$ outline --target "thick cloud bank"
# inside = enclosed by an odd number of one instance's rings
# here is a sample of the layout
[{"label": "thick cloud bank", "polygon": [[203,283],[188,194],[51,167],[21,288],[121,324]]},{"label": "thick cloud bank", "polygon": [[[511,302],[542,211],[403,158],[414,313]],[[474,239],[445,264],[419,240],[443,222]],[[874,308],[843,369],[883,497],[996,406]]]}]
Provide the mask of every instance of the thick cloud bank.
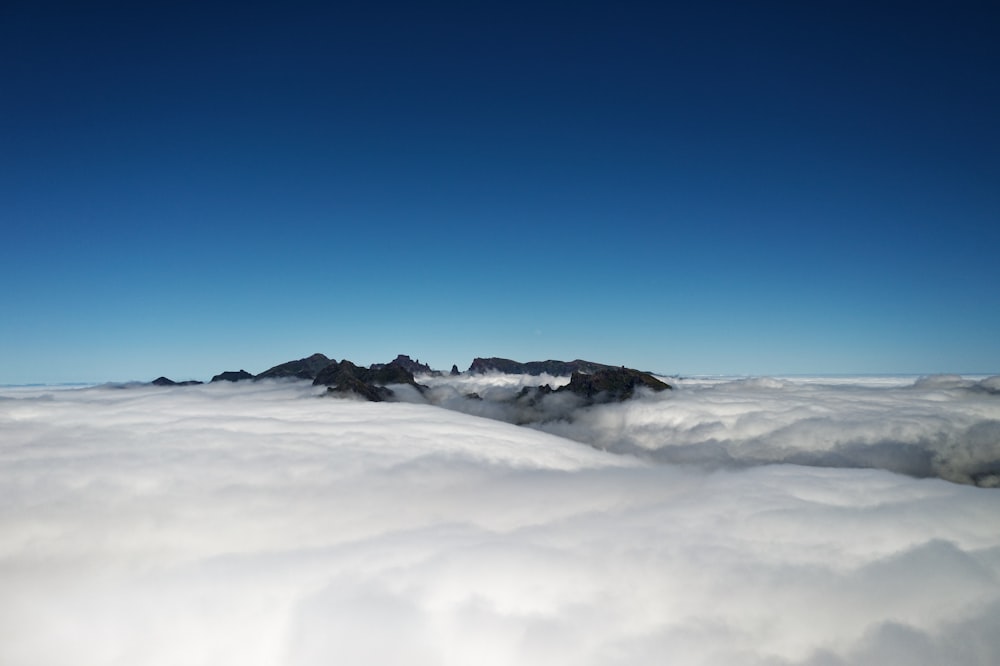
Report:
[{"label": "thick cloud bank", "polygon": [[[994,665],[1000,662],[1000,492],[932,479],[915,479],[882,471],[781,465],[734,469],[656,464],[608,453],[542,432],[424,405],[372,403],[318,397],[308,384],[265,383],[185,387],[0,392],[0,663],[49,666],[210,664],[617,665],[664,663],[691,665]],[[814,395],[843,397],[844,403],[789,402],[781,387],[703,383],[674,394],[677,434],[696,430],[696,394],[708,397],[703,427],[721,434],[720,419],[751,430],[786,412],[813,410],[821,421],[848,414],[865,426],[855,391],[870,397],[874,388],[816,386]],[[914,387],[924,407],[951,403],[953,388]],[[930,412],[981,423],[983,405],[970,396],[968,409]],[[642,399],[617,415],[633,419],[664,405]],[[909,415],[923,429],[924,409]]]},{"label": "thick cloud bank", "polygon": [[[633,454],[660,462],[696,464],[713,468],[789,463],[813,466],[884,469],[919,477],[937,476],[952,481],[991,487],[1000,486],[1000,376],[976,380],[949,375],[916,380],[906,378],[687,380],[669,380],[676,390],[645,394],[629,402],[584,407],[567,395],[544,396],[529,403],[511,399],[523,385],[539,384],[539,378],[487,375],[458,378],[427,378],[433,388],[429,398],[445,407],[516,423],[524,423],[610,451]],[[484,398],[473,402],[462,397],[473,391]],[[566,379],[541,378],[556,385]]]}]

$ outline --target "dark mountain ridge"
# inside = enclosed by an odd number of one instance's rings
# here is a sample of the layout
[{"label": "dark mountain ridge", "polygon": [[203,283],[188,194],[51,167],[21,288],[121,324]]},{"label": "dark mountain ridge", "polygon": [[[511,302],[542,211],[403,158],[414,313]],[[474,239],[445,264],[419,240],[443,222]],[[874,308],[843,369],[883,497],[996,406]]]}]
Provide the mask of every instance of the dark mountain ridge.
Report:
[{"label": "dark mountain ridge", "polygon": [[490,372],[497,372],[505,374],[524,374],[535,376],[546,374],[557,376],[570,376],[575,373],[592,373],[605,369],[613,368],[614,366],[578,359],[571,361],[563,361],[555,360],[520,362],[509,359],[495,357],[483,358],[477,357],[473,361],[467,372],[474,374],[484,374]]},{"label": "dark mountain ridge", "polygon": [[290,377],[313,380],[325,368],[331,364],[334,360],[320,353],[315,353],[308,357],[280,364],[269,369],[255,376],[254,379],[283,378]]},{"label": "dark mountain ridge", "polygon": [[[402,353],[389,363],[375,363],[366,368],[345,359],[338,362],[319,352],[307,357],[282,363],[255,375],[243,370],[222,372],[212,377],[211,382],[275,379],[292,379],[310,380],[317,386],[327,386],[329,394],[353,394],[370,401],[392,400],[395,394],[389,385],[410,385],[422,394],[428,388],[416,382],[415,374],[443,375],[426,365]],[[534,402],[550,394],[571,393],[580,397],[585,405],[606,402],[623,401],[633,397],[639,388],[661,391],[673,388],[646,372],[577,359],[572,361],[553,360],[522,362],[496,357],[476,357],[470,366],[468,374],[498,373],[537,376],[544,374],[571,377],[569,383],[554,390],[548,385],[524,388],[515,399],[522,402]],[[160,386],[182,386],[202,383],[193,381],[175,382],[165,377],[159,377],[151,383]],[[461,374],[454,365],[450,374],[455,377]]]},{"label": "dark mountain ridge", "polygon": [[374,364],[368,368],[360,367],[349,361],[344,360],[339,363],[331,363],[318,373],[313,381],[313,385],[324,385],[328,387],[328,393],[353,393],[370,401],[379,402],[393,398],[395,393],[386,386],[392,384],[409,384],[422,393],[426,387],[416,383],[412,372],[393,361],[387,364]]},{"label": "dark mountain ridge", "polygon": [[209,383],[213,383],[221,381],[226,381],[235,382],[253,378],[255,376],[242,369],[238,371],[225,371],[212,377]]},{"label": "dark mountain ridge", "polygon": [[428,365],[420,362],[419,359],[413,360],[407,355],[400,354],[394,360],[387,364],[372,364],[371,369],[379,368],[394,364],[405,369],[414,375],[421,374],[425,374],[438,375],[443,374],[439,371],[434,370]]}]

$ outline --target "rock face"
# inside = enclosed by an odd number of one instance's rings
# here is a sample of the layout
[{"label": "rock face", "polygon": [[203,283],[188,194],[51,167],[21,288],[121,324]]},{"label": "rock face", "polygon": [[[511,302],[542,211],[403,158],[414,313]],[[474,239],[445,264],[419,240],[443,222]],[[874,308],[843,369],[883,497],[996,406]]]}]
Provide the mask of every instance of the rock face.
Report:
[{"label": "rock face", "polygon": [[602,369],[590,374],[574,372],[569,383],[559,388],[556,392],[569,391],[584,398],[589,402],[620,402],[633,397],[637,388],[644,387],[657,392],[672,389],[672,387],[649,374],[636,370],[622,367]]},{"label": "rock face", "polygon": [[452,376],[456,376],[460,375],[457,365],[453,364],[450,374]]},{"label": "rock face", "polygon": [[476,357],[469,369],[469,373],[480,374],[490,372],[498,372],[508,374],[526,374],[534,376],[546,374],[571,377],[570,383],[554,390],[547,385],[538,387],[526,387],[515,397],[514,401],[533,407],[547,395],[569,392],[579,396],[588,404],[621,401],[631,398],[640,386],[657,392],[673,388],[648,373],[623,367],[617,367],[578,359],[573,361],[546,360],[523,363],[503,358],[482,358]]},{"label": "rock face", "polygon": [[528,362],[524,363],[498,357],[484,358],[476,357],[467,371],[474,374],[483,374],[489,372],[498,372],[506,374],[525,374],[536,376],[543,374],[549,374],[555,376],[570,376],[575,373],[593,373],[600,370],[613,368],[613,366],[576,359],[570,362],[554,360]]},{"label": "rock face", "polygon": [[242,369],[238,371],[226,371],[214,376],[211,380],[211,383],[222,381],[228,381],[233,382],[251,379],[254,379],[253,375]]},{"label": "rock face", "polygon": [[558,390],[553,390],[549,384],[531,387],[524,387],[514,396],[513,401],[527,406],[533,407],[539,404],[544,397],[558,392]]},{"label": "rock face", "polygon": [[355,373],[367,376],[368,371],[363,368],[359,368],[349,361],[343,361],[335,366],[330,366],[314,380],[314,384],[326,384],[328,393],[353,393],[371,402],[382,402],[394,396],[392,390],[384,386],[380,386],[359,377]]},{"label": "rock face", "polygon": [[374,364],[369,368],[359,367],[346,359],[338,363],[331,363],[321,370],[313,381],[313,385],[326,385],[330,393],[354,393],[370,401],[378,402],[390,399],[394,396],[394,392],[385,385],[389,384],[409,384],[421,391],[425,388],[416,383],[413,374],[404,367],[393,362],[386,364]]},{"label": "rock face", "polygon": [[273,367],[257,375],[254,379],[291,378],[314,380],[322,370],[334,361],[319,352],[306,358],[290,361]]},{"label": "rock face", "polygon": [[569,383],[553,390],[548,384],[540,386],[524,387],[513,397],[512,402],[530,407],[538,406],[546,396],[570,393],[580,397],[584,405],[619,402],[632,398],[640,387],[649,389],[656,392],[673,389],[672,387],[647,373],[632,369],[611,367],[599,370],[593,373],[573,373]]}]

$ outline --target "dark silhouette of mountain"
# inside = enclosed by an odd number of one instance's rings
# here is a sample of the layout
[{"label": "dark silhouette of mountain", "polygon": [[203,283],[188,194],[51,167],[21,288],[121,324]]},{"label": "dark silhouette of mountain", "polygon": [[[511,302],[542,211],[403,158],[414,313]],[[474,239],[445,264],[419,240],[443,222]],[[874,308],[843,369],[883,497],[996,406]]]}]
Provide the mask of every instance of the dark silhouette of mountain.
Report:
[{"label": "dark silhouette of mountain", "polygon": [[363,374],[367,377],[367,369],[359,368],[349,361],[343,361],[335,366],[329,366],[314,380],[314,384],[323,384],[327,386],[327,393],[352,393],[373,402],[382,402],[395,396],[392,390],[361,378],[356,374]]},{"label": "dark silhouette of mountain", "polygon": [[578,359],[570,362],[554,360],[528,362],[524,363],[499,357],[483,358],[476,357],[467,371],[474,374],[483,374],[489,372],[497,372],[507,374],[525,374],[536,376],[543,374],[549,374],[555,376],[570,376],[575,373],[593,373],[603,369],[613,368],[613,366]]},{"label": "dark silhouette of mountain", "polygon": [[452,376],[456,376],[460,375],[460,371],[458,369],[457,365],[453,364],[450,374]]},{"label": "dark silhouette of mountain", "polygon": [[214,376],[211,380],[211,383],[222,381],[226,381],[235,382],[254,378],[253,375],[242,369],[238,371],[226,371]]},{"label": "dark silhouette of mountain", "polygon": [[166,377],[161,376],[151,382],[151,384],[158,386],[183,386],[200,385],[204,383],[196,380],[189,380],[180,382],[176,382]]},{"label": "dark silhouette of mountain", "polygon": [[373,364],[371,368],[382,367],[392,364],[399,366],[405,369],[413,375],[420,374],[441,374],[433,370],[426,364],[422,363],[418,360],[413,360],[407,355],[400,354],[394,360],[387,364]]},{"label": "dark silhouette of mountain", "polygon": [[349,361],[344,360],[339,363],[331,363],[318,373],[313,382],[314,385],[326,385],[330,393],[343,393],[350,392],[375,402],[391,399],[394,395],[393,391],[385,386],[391,384],[409,384],[421,392],[426,388],[416,383],[413,373],[394,361],[387,364],[374,364],[368,368],[360,367]]},{"label": "dark silhouette of mountain", "polygon": [[540,386],[524,387],[515,395],[512,401],[531,407],[538,405],[543,398],[558,391],[553,390],[550,385],[546,384]]},{"label": "dark silhouette of mountain", "polygon": [[584,398],[589,402],[620,402],[631,398],[639,387],[650,389],[656,392],[673,389],[671,386],[647,373],[623,367],[619,368],[610,367],[591,373],[574,372],[569,383],[559,388],[556,392],[569,391]]},{"label": "dark silhouette of mountain", "polygon": [[305,358],[286,362],[271,368],[257,375],[254,379],[287,378],[293,378],[314,380],[319,373],[334,361],[323,354],[317,353]]},{"label": "dark silhouette of mountain", "polygon": [[[557,418],[571,418],[572,412],[576,407],[614,402],[622,402],[635,396],[637,389],[644,388],[657,392],[673,389],[672,387],[651,375],[634,369],[608,367],[592,373],[573,373],[569,383],[556,389],[547,384],[522,388],[509,402],[525,408],[539,408],[535,411],[519,414],[518,424],[523,424],[538,420]],[[579,397],[580,401],[572,405],[564,403],[544,403],[546,396],[570,393]]]},{"label": "dark silhouette of mountain", "polygon": [[[673,388],[649,373],[582,360],[567,361],[549,360],[523,363],[498,357],[482,358],[476,357],[469,368],[470,373],[495,372],[513,374],[570,376],[569,383],[554,390],[548,385],[524,388],[511,401],[526,407],[541,407],[543,398],[552,394],[571,393],[581,398],[584,404],[623,401],[633,397],[638,389],[643,388],[658,392]],[[377,363],[365,368],[346,360],[337,362],[318,352],[308,357],[279,364],[255,376],[243,370],[223,372],[211,378],[211,382],[229,381],[234,382],[250,379],[293,378],[312,380],[313,384],[326,386],[329,393],[352,393],[371,401],[391,400],[395,395],[389,385],[410,385],[422,393],[428,389],[415,381],[415,373],[442,375],[425,364],[401,354],[389,363]],[[197,381],[176,382],[161,376],[151,383],[160,386],[184,386],[202,383]],[[451,376],[460,375],[457,366],[452,365]],[[470,400],[482,399],[479,395],[469,394]]]}]

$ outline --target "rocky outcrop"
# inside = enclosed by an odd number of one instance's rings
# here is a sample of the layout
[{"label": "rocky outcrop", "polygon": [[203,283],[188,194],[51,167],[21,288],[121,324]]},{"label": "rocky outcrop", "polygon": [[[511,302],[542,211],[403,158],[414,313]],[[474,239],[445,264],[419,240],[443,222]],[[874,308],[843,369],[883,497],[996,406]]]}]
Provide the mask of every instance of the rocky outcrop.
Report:
[{"label": "rocky outcrop", "polygon": [[514,396],[513,401],[520,404],[531,407],[537,406],[545,396],[558,392],[557,390],[553,390],[549,384],[531,387],[524,387]]},{"label": "rocky outcrop", "polygon": [[[636,397],[642,391],[663,391],[672,388],[649,373],[623,368],[606,368],[593,373],[574,373],[568,383],[554,390],[550,384],[522,387],[516,394],[497,400],[496,408],[489,411],[485,415],[519,425],[526,425],[559,421],[573,422],[581,411],[591,406],[620,402]],[[483,413],[480,408],[469,406],[469,412],[479,414]],[[466,395],[467,399],[474,400],[479,398]]]},{"label": "rocky outcrop", "polygon": [[413,373],[404,367],[393,362],[380,367],[372,366],[368,369],[367,374],[366,381],[379,385],[396,384],[410,384],[416,386],[415,378]]},{"label": "rocky outcrop", "polygon": [[555,389],[547,384],[540,386],[525,386],[513,397],[512,402],[528,407],[540,406],[547,395],[571,393],[580,397],[585,405],[609,402],[622,402],[634,396],[637,389],[644,388],[657,392],[672,389],[670,385],[661,381],[649,373],[629,368],[606,368],[591,373],[574,372],[568,383]]},{"label": "rocky outcrop", "polygon": [[623,367],[619,368],[607,368],[591,373],[574,372],[569,383],[559,388],[556,392],[568,391],[582,397],[589,403],[600,402],[620,402],[633,397],[637,389],[644,388],[657,392],[673,389],[670,385],[647,373],[632,369]]},{"label": "rocky outcrop", "polygon": [[334,361],[319,352],[306,358],[290,361],[273,367],[257,375],[255,379],[268,379],[291,378],[314,380],[319,373]]},{"label": "rocky outcrop", "polygon": [[497,372],[507,374],[529,374],[526,370],[526,364],[509,359],[495,357],[485,358],[475,357],[467,371],[472,374],[485,374],[489,372]]},{"label": "rocky outcrop", "polygon": [[212,377],[211,383],[222,381],[226,381],[235,382],[244,380],[253,379],[255,376],[242,369],[238,371],[226,371]]},{"label": "rocky outcrop", "polygon": [[313,385],[320,385],[333,386],[351,377],[357,378],[357,374],[366,371],[345,359],[337,363],[332,363],[321,370],[313,380]]},{"label": "rocky outcrop", "polygon": [[383,367],[394,364],[403,368],[414,375],[421,374],[440,374],[431,369],[427,364],[422,363],[418,360],[413,360],[407,355],[400,354],[394,360],[387,364],[374,364],[371,368],[379,367]]},{"label": "rocky outcrop", "polygon": [[161,386],[183,386],[200,385],[204,383],[196,380],[191,380],[176,382],[164,376],[161,376],[151,382],[152,385]]},{"label": "rocky outcrop", "polygon": [[409,384],[421,392],[426,388],[416,383],[413,374],[404,367],[393,362],[386,364],[374,364],[368,368],[359,367],[346,359],[338,363],[331,363],[318,373],[313,382],[314,385],[326,385],[330,393],[354,393],[368,400],[376,402],[392,399],[394,392],[386,386],[392,384]]},{"label": "rocky outcrop", "polygon": [[456,364],[453,364],[450,374],[452,376],[457,376],[461,374]]},{"label": "rocky outcrop", "polygon": [[605,369],[613,368],[613,366],[581,360],[567,361],[552,360],[528,362],[524,363],[498,357],[484,358],[476,357],[467,371],[473,374],[484,374],[490,372],[497,372],[507,374],[526,374],[534,376],[545,374],[556,376],[570,376],[574,373],[592,373]]},{"label": "rocky outcrop", "polygon": [[349,374],[344,373],[338,376],[335,383],[328,386],[327,393],[354,394],[372,402],[380,402],[390,399],[394,396],[394,392],[390,389],[384,386],[380,386],[363,380]]}]

